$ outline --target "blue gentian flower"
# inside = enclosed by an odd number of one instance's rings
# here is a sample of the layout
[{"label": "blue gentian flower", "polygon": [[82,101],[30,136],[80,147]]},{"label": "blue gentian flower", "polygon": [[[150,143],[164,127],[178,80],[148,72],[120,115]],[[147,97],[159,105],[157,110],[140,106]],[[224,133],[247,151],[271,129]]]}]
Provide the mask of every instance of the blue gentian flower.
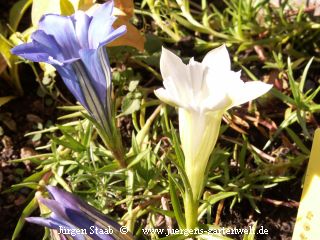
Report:
[{"label": "blue gentian flower", "polygon": [[22,44],[12,49],[12,53],[20,56],[34,62],[45,62],[54,66],[58,71],[67,87],[75,97],[86,109],[100,131],[103,139],[118,160],[120,159],[120,165],[123,157],[121,140],[117,139],[117,130],[115,126],[115,122],[111,97],[111,71],[107,54],[104,46],[122,35],[126,32],[126,26],[123,25],[116,29],[111,26],[117,18],[112,15],[114,1],[108,1],[95,10],[92,15],[82,11],[78,11],[74,14],[70,16],[63,16],[55,14],[48,14],[43,16],[40,21],[38,26],[38,30],[33,33],[31,37],[32,41],[29,43]]},{"label": "blue gentian flower", "polygon": [[[46,199],[38,196],[39,201],[50,209],[51,213],[48,218],[36,217],[29,217],[25,219],[26,221],[44,226],[56,230],[61,239],[64,237],[71,237],[76,240],[84,240],[89,238],[96,240],[129,240],[134,238],[130,233],[125,233],[125,228],[120,226],[119,224],[107,217],[91,206],[86,203],[78,197],[57,187],[51,186],[47,186],[47,188],[52,198],[53,199]],[[119,230],[122,229],[122,232]]]}]

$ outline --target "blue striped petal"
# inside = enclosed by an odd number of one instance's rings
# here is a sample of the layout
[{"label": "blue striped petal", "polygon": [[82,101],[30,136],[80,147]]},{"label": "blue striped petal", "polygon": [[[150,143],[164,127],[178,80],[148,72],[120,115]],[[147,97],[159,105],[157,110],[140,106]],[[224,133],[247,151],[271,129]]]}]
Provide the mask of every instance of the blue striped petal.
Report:
[{"label": "blue striped petal", "polygon": [[[56,229],[59,234],[59,230],[62,237],[65,235],[62,235],[63,231],[67,229],[70,230],[79,229],[68,222],[62,219],[62,220],[55,216],[53,217],[46,218],[36,217],[31,217],[25,218],[26,221],[32,223],[37,224],[42,226],[47,227],[51,229]],[[86,240],[86,239],[85,235],[81,234],[74,234],[76,235],[71,237],[75,240]]]},{"label": "blue striped petal", "polygon": [[78,53],[80,46],[75,33],[74,24],[71,17],[57,15],[55,14],[47,14],[40,19],[39,24],[39,30],[42,30],[49,35],[53,36],[60,47],[63,55],[65,59],[77,58],[79,57]]},{"label": "blue striped petal", "polygon": [[47,62],[49,57],[49,55],[45,50],[42,45],[37,42],[32,42],[30,43],[29,43],[17,46],[11,50],[11,53],[17,55],[34,62]]},{"label": "blue striped petal", "polygon": [[98,96],[99,100],[102,101],[103,108],[105,108],[105,104],[104,100],[106,99],[106,88],[107,90],[106,81],[106,77],[101,66],[98,55],[98,51],[96,50],[91,50],[83,49],[79,51],[79,53],[80,57],[86,68],[88,73],[90,73],[90,79],[93,87]]},{"label": "blue striped petal", "polygon": [[126,26],[122,26],[115,30],[112,26],[117,17],[112,16],[113,6],[113,1],[110,1],[100,6],[93,14],[93,17],[89,27],[88,34],[89,38],[88,39],[90,48],[96,49],[100,46],[103,46],[117,38],[122,35],[126,32]]},{"label": "blue striped petal", "polygon": [[27,59],[31,61],[38,62],[50,62],[49,57],[51,57],[58,60],[59,61],[63,61],[63,58],[61,54],[60,55],[61,51],[58,45],[53,37],[48,35],[42,31],[35,31],[37,32],[33,33],[31,37],[33,41],[30,43],[19,45],[11,50],[12,53],[18,55]]},{"label": "blue striped petal", "polygon": [[80,211],[87,215],[92,217],[93,218],[97,219],[97,221],[107,223],[115,228],[119,229],[121,226],[117,223],[112,220],[105,215],[101,213],[96,209],[83,201],[83,200],[76,196],[57,187],[51,186],[47,186],[47,188],[50,194],[54,199],[55,200],[61,204],[62,204],[67,208],[72,209],[76,211]]},{"label": "blue striped petal", "polygon": [[88,35],[88,31],[90,23],[92,19],[92,18],[82,11],[78,11],[72,16],[74,23],[75,31],[79,44],[81,48],[87,49],[89,48]]},{"label": "blue striped petal", "polygon": [[62,66],[61,65],[53,64],[53,65],[59,73],[63,80],[69,90],[78,101],[87,109],[88,107],[85,100],[84,96],[80,87],[80,85],[75,72],[72,66],[72,64],[66,64]]},{"label": "blue striped petal", "polygon": [[64,62],[64,57],[62,53],[62,51],[60,47],[53,36],[47,34],[43,31],[42,30],[38,30],[31,35],[32,40],[35,42],[39,43],[45,50],[48,54],[50,56],[54,59],[60,62]]}]

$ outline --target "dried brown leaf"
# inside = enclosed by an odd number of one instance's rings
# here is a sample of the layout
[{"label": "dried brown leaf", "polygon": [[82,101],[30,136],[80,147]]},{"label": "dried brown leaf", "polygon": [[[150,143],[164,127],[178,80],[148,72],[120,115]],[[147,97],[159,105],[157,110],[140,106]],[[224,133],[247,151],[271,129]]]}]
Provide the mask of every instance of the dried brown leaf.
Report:
[{"label": "dried brown leaf", "polygon": [[144,45],[145,39],[144,37],[138,29],[128,21],[125,18],[119,17],[116,21],[113,26],[116,28],[122,25],[126,25],[127,29],[127,32],[122,36],[114,41],[110,44],[107,46],[131,46],[136,48],[141,51],[145,50],[144,49]]}]

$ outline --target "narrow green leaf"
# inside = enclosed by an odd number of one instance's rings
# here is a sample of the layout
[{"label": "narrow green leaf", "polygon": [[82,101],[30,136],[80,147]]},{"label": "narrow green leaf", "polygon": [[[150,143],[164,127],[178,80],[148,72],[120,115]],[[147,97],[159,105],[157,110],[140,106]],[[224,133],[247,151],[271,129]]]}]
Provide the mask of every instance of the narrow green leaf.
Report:
[{"label": "narrow green leaf", "polygon": [[2,191],[2,193],[6,193],[15,191],[22,188],[27,188],[25,187],[36,190],[39,185],[38,182],[24,182],[22,183],[12,185],[9,189]]},{"label": "narrow green leaf", "polygon": [[137,164],[143,159],[144,159],[146,155],[150,152],[150,149],[147,149],[137,155],[128,165],[127,168],[131,168],[133,166]]},{"label": "narrow green leaf", "polygon": [[84,115],[80,112],[75,112],[73,113],[64,115],[60,117],[58,117],[58,120],[63,120],[67,119],[76,118],[83,116]]},{"label": "narrow green leaf", "polygon": [[52,136],[52,139],[57,143],[74,150],[74,151],[81,152],[86,150],[86,147],[83,145],[78,141],[71,135],[66,131],[68,131],[65,126],[61,126],[57,125],[58,129],[63,133],[63,139]]},{"label": "narrow green leaf", "polygon": [[301,77],[301,80],[299,85],[299,89],[301,93],[303,92],[306,79],[307,75],[308,72],[314,58],[313,56],[309,61],[304,69],[303,73]]},{"label": "narrow green leaf", "polygon": [[37,182],[41,179],[44,174],[48,172],[48,170],[40,170],[42,171],[38,171],[24,179],[23,182]]},{"label": "narrow green leaf", "polygon": [[182,167],[184,166],[184,155],[182,150],[180,146],[180,141],[179,143],[178,137],[174,128],[171,122],[171,132],[173,144],[172,144],[174,148],[177,158],[179,166]]},{"label": "narrow green leaf", "polygon": [[294,78],[292,69],[291,62],[290,58],[288,58],[288,76],[290,88],[293,95],[295,101],[295,105],[298,106],[300,105],[300,100],[301,100],[300,96],[299,87]]},{"label": "narrow green leaf", "polygon": [[268,141],[263,148],[263,150],[264,150],[270,146],[270,145],[274,140],[280,133],[283,129],[287,127],[291,124],[297,121],[297,112],[295,111],[291,113],[290,114],[280,125],[276,131],[273,135]]},{"label": "narrow green leaf", "polygon": [[302,141],[291,129],[287,127],[286,129],[285,127],[285,129],[289,135],[290,137],[296,144],[303,153],[307,155],[310,155],[310,150],[304,145]]},{"label": "narrow green leaf", "polygon": [[51,169],[54,176],[54,178],[66,191],[71,192],[71,190],[69,186],[61,176],[62,176],[64,168],[63,166],[57,167],[58,166],[53,166]]},{"label": "narrow green leaf", "polygon": [[180,229],[184,229],[186,225],[184,215],[182,211],[181,205],[179,201],[179,198],[177,194],[177,189],[176,189],[173,181],[172,180],[170,169],[169,169],[168,175],[169,173],[169,185],[171,201],[174,213]]},{"label": "narrow green leaf", "polygon": [[288,103],[292,105],[296,105],[296,104],[295,100],[288,96],[284,94],[278,90],[274,88],[273,87],[270,91],[270,93],[285,103]]},{"label": "narrow green leaf", "polygon": [[169,218],[174,218],[175,216],[174,212],[173,211],[165,210],[153,207],[154,206],[150,206],[151,210],[158,213],[163,215],[166,216],[171,217]]},{"label": "narrow green leaf", "polygon": [[255,222],[254,223],[252,227],[252,233],[251,230],[248,234],[244,234],[243,239],[244,240],[255,240],[255,234],[257,226],[257,221]]},{"label": "narrow green leaf", "polygon": [[13,31],[16,31],[22,17],[26,11],[31,5],[32,4],[32,0],[21,0],[17,2],[16,2],[10,10],[9,15],[9,24]]},{"label": "narrow green leaf", "polygon": [[255,202],[253,198],[252,197],[252,196],[245,194],[251,206],[256,212],[260,214],[261,212]]},{"label": "narrow green leaf", "polygon": [[13,234],[11,239],[13,240],[17,239],[23,227],[25,222],[25,218],[29,216],[35,211],[38,206],[37,199],[34,197],[30,202],[24,209],[20,217],[16,226]]},{"label": "narrow green leaf", "polygon": [[309,104],[309,102],[313,100],[318,94],[320,90],[320,86],[318,86],[316,90],[313,91],[310,95],[306,97],[304,102],[306,103],[304,104]]},{"label": "narrow green leaf", "polygon": [[93,130],[93,126],[90,121],[89,123],[88,121],[87,127],[85,131],[84,138],[83,136],[82,142],[83,146],[87,147],[87,149],[90,145],[91,138]]},{"label": "narrow green leaf", "polygon": [[235,196],[239,193],[235,192],[220,192],[210,196],[207,200],[207,202],[211,205],[212,205],[220,201],[221,200],[234,196]]},{"label": "narrow green leaf", "polygon": [[[74,151],[78,152],[82,152],[86,150],[86,148],[81,144],[75,140],[73,139],[72,141],[68,141],[62,140],[54,136],[51,136],[52,142],[53,140],[56,144],[61,145],[68,148],[72,149]],[[68,140],[70,140],[69,138]]]}]

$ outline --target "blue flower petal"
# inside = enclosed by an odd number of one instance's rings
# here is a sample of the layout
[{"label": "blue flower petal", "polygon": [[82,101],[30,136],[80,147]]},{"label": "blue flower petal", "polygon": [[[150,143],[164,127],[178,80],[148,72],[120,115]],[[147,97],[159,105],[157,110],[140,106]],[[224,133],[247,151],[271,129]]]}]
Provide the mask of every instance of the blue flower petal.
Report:
[{"label": "blue flower petal", "polygon": [[31,61],[38,62],[42,62],[53,63],[50,59],[54,59],[55,62],[62,64],[64,60],[61,49],[55,40],[52,36],[48,35],[42,30],[36,30],[31,36],[33,41],[30,43],[18,45],[11,50],[12,53],[18,55],[27,59]]},{"label": "blue flower petal", "polygon": [[[103,131],[110,137],[112,133],[110,129],[110,120],[109,122],[111,116],[108,116],[105,110],[105,99],[100,99],[95,86],[97,82],[93,80],[93,75],[95,75],[94,71],[100,71],[96,69],[92,69],[90,66],[86,67],[83,61],[75,61],[72,65],[75,70],[76,75],[85,100],[86,101],[87,109],[90,114],[95,120],[103,129]],[[94,52],[96,50],[87,50]],[[106,91],[105,87],[103,90]]]},{"label": "blue flower petal", "polygon": [[[63,230],[67,230],[79,229],[68,222],[65,221],[57,218],[51,217],[47,218],[37,217],[29,217],[24,219],[27,220],[25,221],[32,223],[47,227],[51,229],[55,229],[58,230],[58,234],[62,236],[63,232],[66,232]],[[85,235],[81,234],[75,234],[77,235],[71,237],[75,240],[86,240]]]},{"label": "blue flower petal", "polygon": [[54,186],[48,185],[50,186],[46,186],[46,188],[53,199],[67,207],[75,209],[79,206],[81,199],[76,196],[64,190]]},{"label": "blue flower petal", "polygon": [[[74,227],[71,228],[87,229],[87,233],[90,229],[90,227],[94,226],[98,228],[99,229],[103,229],[103,226],[100,226],[100,227],[96,224],[94,219],[88,215],[87,215],[81,211],[81,208],[75,208],[73,205],[71,209],[69,206],[65,206],[71,204],[62,204],[55,200],[40,198],[40,202],[49,208],[52,212],[50,219],[56,221],[52,222],[50,222],[52,225],[49,227],[56,229],[62,224],[66,227],[71,222]],[[97,236],[103,236],[100,234],[95,234],[91,236],[94,240],[96,239],[98,240],[103,238]],[[58,227],[57,225],[53,225],[57,223],[59,223]],[[67,201],[67,199],[64,200]]]},{"label": "blue flower petal", "polygon": [[112,89],[112,74],[110,65],[109,60],[106,49],[105,47],[99,47],[97,51],[100,64],[104,74],[106,82],[106,100],[105,98],[106,105],[106,109],[105,107],[106,114],[108,117],[113,116],[111,99]]},{"label": "blue flower petal", "polygon": [[54,14],[47,14],[42,17],[39,22],[39,29],[44,31],[45,33],[53,36],[59,45],[62,50],[62,53],[65,59],[75,58],[79,57],[78,53],[80,46],[75,33],[74,25],[73,21],[71,17],[62,16]]},{"label": "blue flower petal", "polygon": [[43,198],[39,198],[39,200],[42,204],[46,206],[53,212],[51,216],[51,217],[55,219],[59,219],[59,221],[65,221],[67,222],[69,220],[68,217],[65,212],[65,206],[54,200]]},{"label": "blue flower petal", "polygon": [[127,32],[127,27],[124,25],[121,26],[111,32],[104,40],[99,43],[98,47],[101,47],[106,45],[119,37],[120,37]]},{"label": "blue flower petal", "polygon": [[[110,233],[110,235],[104,233],[104,229],[108,229],[108,226],[104,226],[99,222],[98,222],[93,218],[89,215],[84,215],[73,209],[67,208],[66,210],[66,214],[67,214],[72,223],[80,229],[86,229],[89,236],[94,240],[114,240],[114,239]],[[92,234],[90,234],[90,229],[91,231],[93,227],[96,231],[95,232],[94,230]]]},{"label": "blue flower petal", "polygon": [[36,30],[31,36],[32,40],[42,45],[45,50],[49,55],[50,56],[59,61],[63,63],[64,59],[61,49],[53,36],[46,34],[44,31],[40,30]]},{"label": "blue flower petal", "polygon": [[63,80],[69,90],[80,103],[87,109],[88,107],[85,100],[81,89],[75,72],[73,68],[72,67],[72,63],[70,64],[66,64],[62,66],[55,64],[53,64],[53,65],[59,73]]},{"label": "blue flower petal", "polygon": [[70,223],[63,220],[59,220],[55,218],[49,217],[50,218],[34,217],[29,217],[24,219],[27,220],[25,221],[32,223],[33,223],[50,228],[51,229],[59,229],[60,225],[63,228],[70,228],[68,229],[76,228],[76,227],[71,225]]},{"label": "blue flower petal", "polygon": [[34,62],[47,62],[49,57],[49,55],[44,48],[43,45],[40,44],[36,42],[32,42],[30,43],[19,45],[11,49],[11,53],[17,55]]},{"label": "blue flower petal", "polygon": [[122,226],[115,222],[105,215],[101,213],[96,209],[88,204],[78,197],[57,187],[52,186],[48,186],[45,188],[47,188],[51,196],[58,202],[66,207],[77,211],[78,210],[96,219],[97,221],[106,223],[117,229],[118,229]]},{"label": "blue flower petal", "polygon": [[[98,95],[99,100],[105,100],[106,98],[106,88],[107,90],[106,81],[106,77],[101,66],[98,55],[98,51],[96,50],[87,50],[83,49],[79,51],[79,53],[80,57],[86,68],[89,73],[91,74],[90,79],[93,86],[93,87]],[[103,101],[102,103],[104,108],[106,103]]]},{"label": "blue flower petal", "polygon": [[121,29],[114,33],[113,34],[114,30],[112,26],[112,25],[116,19],[116,17],[112,16],[113,6],[113,1],[110,1],[106,3],[101,5],[93,14],[93,18],[90,24],[90,26],[88,32],[88,39],[90,48],[96,49],[100,46],[104,45],[110,42],[125,33],[126,29],[125,25],[119,28]]},{"label": "blue flower petal", "polygon": [[88,31],[90,23],[92,18],[82,11],[78,11],[72,16],[73,18],[74,24],[76,36],[77,36],[81,49],[82,48],[88,49],[89,48],[88,37]]}]

